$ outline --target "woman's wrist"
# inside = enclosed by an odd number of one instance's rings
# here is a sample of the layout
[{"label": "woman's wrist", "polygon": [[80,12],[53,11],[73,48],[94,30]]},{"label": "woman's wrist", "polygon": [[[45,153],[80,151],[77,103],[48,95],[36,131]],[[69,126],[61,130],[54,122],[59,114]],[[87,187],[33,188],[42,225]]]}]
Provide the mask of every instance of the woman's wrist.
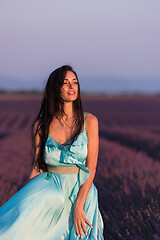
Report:
[{"label": "woman's wrist", "polygon": [[75,210],[76,208],[80,208],[83,209],[84,204],[81,203],[83,202],[77,201],[76,201],[74,206]]}]

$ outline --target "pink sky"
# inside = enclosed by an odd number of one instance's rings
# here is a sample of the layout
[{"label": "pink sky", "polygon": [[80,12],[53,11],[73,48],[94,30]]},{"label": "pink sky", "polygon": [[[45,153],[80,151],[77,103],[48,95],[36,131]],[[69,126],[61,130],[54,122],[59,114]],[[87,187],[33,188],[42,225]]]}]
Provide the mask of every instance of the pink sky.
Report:
[{"label": "pink sky", "polygon": [[80,77],[82,89],[89,91],[123,91],[139,90],[146,91],[160,89],[160,49],[159,45],[160,39],[160,33],[159,29],[160,23],[160,1],[134,0],[130,1],[124,0],[103,0],[99,1],[91,0],[86,1],[64,0],[59,1],[47,0],[30,0],[26,1],[22,0],[4,0],[0,2],[0,27],[1,31],[0,50],[0,88],[12,89],[25,88],[43,88],[44,82],[51,71],[63,64],[71,64],[75,69]]}]

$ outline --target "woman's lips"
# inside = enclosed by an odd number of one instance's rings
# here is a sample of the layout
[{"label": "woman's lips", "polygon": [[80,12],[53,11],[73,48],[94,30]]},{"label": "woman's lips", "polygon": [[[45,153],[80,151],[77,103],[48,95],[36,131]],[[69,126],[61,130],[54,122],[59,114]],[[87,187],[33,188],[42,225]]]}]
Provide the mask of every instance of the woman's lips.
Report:
[{"label": "woman's lips", "polygon": [[69,93],[68,91],[68,95],[74,95],[76,93],[74,91],[70,91]]}]

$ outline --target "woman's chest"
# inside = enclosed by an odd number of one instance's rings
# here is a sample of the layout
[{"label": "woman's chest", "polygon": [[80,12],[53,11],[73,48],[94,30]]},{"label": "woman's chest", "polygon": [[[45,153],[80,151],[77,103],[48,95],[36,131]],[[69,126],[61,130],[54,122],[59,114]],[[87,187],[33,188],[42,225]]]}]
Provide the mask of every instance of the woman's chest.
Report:
[{"label": "woman's chest", "polygon": [[88,145],[88,139],[85,131],[83,131],[79,136],[76,141],[75,141],[71,144],[66,146],[62,145],[58,142],[51,136],[49,135],[45,145],[45,161],[46,163],[54,161],[55,162],[57,161],[61,163],[67,163],[76,164],[76,162],[79,162],[84,163],[87,157]]}]

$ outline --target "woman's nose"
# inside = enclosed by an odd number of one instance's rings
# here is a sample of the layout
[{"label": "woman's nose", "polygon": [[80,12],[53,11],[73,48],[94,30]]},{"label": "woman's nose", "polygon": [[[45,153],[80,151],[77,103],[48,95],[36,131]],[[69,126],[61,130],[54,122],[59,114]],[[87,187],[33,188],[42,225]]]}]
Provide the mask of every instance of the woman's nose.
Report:
[{"label": "woman's nose", "polygon": [[69,88],[73,88],[73,83],[70,82],[69,84]]}]

